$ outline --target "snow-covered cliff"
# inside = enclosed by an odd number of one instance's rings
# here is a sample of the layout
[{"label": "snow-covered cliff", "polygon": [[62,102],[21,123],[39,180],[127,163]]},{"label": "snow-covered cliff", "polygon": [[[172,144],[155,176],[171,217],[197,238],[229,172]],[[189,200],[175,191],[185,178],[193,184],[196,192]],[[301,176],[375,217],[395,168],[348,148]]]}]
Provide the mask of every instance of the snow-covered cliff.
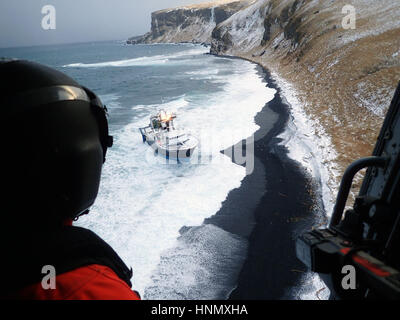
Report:
[{"label": "snow-covered cliff", "polygon": [[167,43],[186,42],[207,43],[211,43],[211,35],[214,28],[219,24],[243,8],[255,2],[255,0],[219,0],[201,4],[157,11],[152,13],[151,18],[151,31],[142,36],[129,38],[127,42],[132,44],[139,43]]}]

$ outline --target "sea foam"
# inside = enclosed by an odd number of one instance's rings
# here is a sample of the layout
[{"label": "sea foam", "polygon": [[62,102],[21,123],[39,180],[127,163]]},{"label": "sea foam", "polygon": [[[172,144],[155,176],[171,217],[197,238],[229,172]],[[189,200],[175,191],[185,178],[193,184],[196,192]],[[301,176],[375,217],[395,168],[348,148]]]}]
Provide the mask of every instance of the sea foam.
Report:
[{"label": "sea foam", "polygon": [[[230,73],[220,73],[217,78],[223,89],[215,92],[191,92],[161,104],[143,105],[132,105],[136,115],[129,124],[114,132],[115,144],[109,151],[105,165],[99,195],[90,215],[83,217],[79,224],[90,228],[109,242],[134,271],[133,287],[145,297],[154,299],[167,297],[154,287],[167,288],[178,299],[223,298],[236,286],[232,280],[240,269],[246,255],[247,241],[216,227],[202,225],[204,219],[213,215],[220,209],[230,190],[239,187],[246,174],[246,168],[232,163],[231,159],[218,152],[251,135],[259,128],[255,123],[254,117],[274,95],[275,90],[268,88],[258,72],[257,66],[246,61],[232,60],[228,67],[222,63],[219,68],[229,68]],[[197,152],[214,157],[213,161],[184,164],[168,164],[152,153],[152,149],[142,141],[138,128],[147,125],[151,114],[162,108],[178,112],[177,124],[182,124],[201,139],[201,146]],[[188,233],[180,235],[182,226],[197,226]],[[119,107],[113,99],[109,99],[109,109]],[[205,64],[203,70],[199,70],[199,76],[204,75],[204,69],[217,67]],[[187,55],[182,53],[181,58],[187,60]],[[191,241],[192,237],[198,239],[199,243]],[[187,78],[196,75],[187,73]],[[183,263],[194,260],[194,264]],[[212,273],[213,277],[202,277]],[[206,296],[203,291],[210,288]],[[212,56],[206,59],[220,59]],[[201,256],[205,259],[200,264]],[[181,267],[182,274],[177,273]]]}]

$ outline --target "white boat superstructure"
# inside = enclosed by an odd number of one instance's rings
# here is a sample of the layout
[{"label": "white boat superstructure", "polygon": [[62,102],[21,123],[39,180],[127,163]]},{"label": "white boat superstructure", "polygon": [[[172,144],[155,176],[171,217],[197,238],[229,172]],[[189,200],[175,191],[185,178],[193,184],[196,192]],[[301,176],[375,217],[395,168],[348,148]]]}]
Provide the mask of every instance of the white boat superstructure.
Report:
[{"label": "white boat superstructure", "polygon": [[192,155],[198,144],[198,140],[184,130],[175,128],[174,119],[176,119],[176,114],[162,110],[155,115],[150,117],[150,123],[148,126],[139,129],[143,139],[143,142],[147,142],[157,153],[169,159],[176,159],[178,160],[189,159]]}]

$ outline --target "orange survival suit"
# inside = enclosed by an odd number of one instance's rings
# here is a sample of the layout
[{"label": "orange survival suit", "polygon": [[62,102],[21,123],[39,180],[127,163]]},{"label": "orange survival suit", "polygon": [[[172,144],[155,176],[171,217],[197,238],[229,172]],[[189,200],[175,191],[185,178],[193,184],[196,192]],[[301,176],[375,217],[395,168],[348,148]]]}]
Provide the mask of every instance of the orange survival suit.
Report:
[{"label": "orange survival suit", "polygon": [[[103,240],[90,230],[70,225],[66,225],[50,234],[32,237],[28,244],[25,240],[12,255],[11,263],[8,268],[12,274],[6,283],[9,289],[2,292],[9,292],[2,298],[11,299],[36,300],[140,300],[140,295],[135,291],[131,290],[131,282],[132,270],[128,268],[113,249]],[[44,278],[43,267],[48,265],[53,266],[56,273],[55,288],[48,288],[42,284]]]}]

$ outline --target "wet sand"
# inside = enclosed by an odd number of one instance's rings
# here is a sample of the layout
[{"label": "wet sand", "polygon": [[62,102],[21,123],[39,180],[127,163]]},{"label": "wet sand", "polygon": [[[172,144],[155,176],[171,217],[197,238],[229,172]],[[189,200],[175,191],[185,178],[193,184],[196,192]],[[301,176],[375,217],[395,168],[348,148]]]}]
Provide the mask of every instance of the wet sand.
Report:
[{"label": "wet sand", "polygon": [[254,171],[243,180],[240,187],[231,191],[218,212],[210,218],[206,219],[204,223],[211,223],[227,231],[247,239],[249,244],[247,257],[239,275],[237,288],[230,294],[230,299],[237,300],[261,300],[298,299],[297,294],[293,288],[298,286],[306,269],[302,263],[297,260],[295,253],[295,239],[300,233],[310,229],[314,225],[317,218],[314,209],[317,202],[315,195],[315,187],[312,180],[298,164],[287,157],[287,149],[278,143],[282,140],[276,137],[283,131],[290,116],[289,106],[284,103],[279,89],[271,78],[268,71],[260,66],[259,72],[263,75],[268,86],[277,90],[274,99],[266,104],[261,112],[256,115],[255,121],[261,128],[254,134],[255,139],[254,150],[255,156]]}]

